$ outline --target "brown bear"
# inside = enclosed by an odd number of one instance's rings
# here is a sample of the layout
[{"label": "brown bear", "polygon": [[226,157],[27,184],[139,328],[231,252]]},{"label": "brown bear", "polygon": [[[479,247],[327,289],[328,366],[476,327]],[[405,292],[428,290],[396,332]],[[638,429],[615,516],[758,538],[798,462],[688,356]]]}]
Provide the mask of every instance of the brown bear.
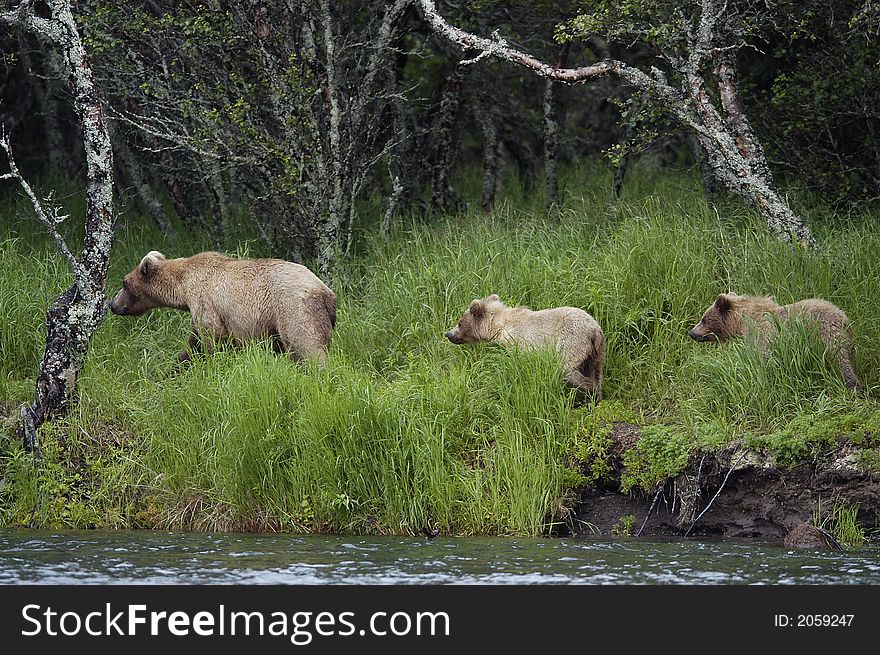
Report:
[{"label": "brown bear", "polygon": [[820,299],[808,299],[782,306],[778,305],[772,297],[744,296],[731,293],[721,293],[705,312],[700,322],[689,331],[688,335],[696,341],[724,341],[732,337],[756,336],[761,347],[766,352],[769,340],[775,333],[777,323],[791,317],[815,321],[818,325],[820,336],[830,348],[839,348],[840,366],[844,380],[848,388],[864,388],[853,369],[851,347],[852,333],[849,319],[842,310],[830,302]]},{"label": "brown bear", "polygon": [[509,307],[499,300],[498,295],[494,294],[482,299],[476,299],[472,301],[468,310],[461,318],[455,328],[446,332],[445,336],[455,345],[480,341],[498,342],[506,346],[532,350],[542,348],[554,350],[561,356],[566,383],[601,401],[601,389],[605,351],[605,339],[602,329],[592,316],[584,310],[572,307],[563,307],[534,311],[526,307]]},{"label": "brown bear", "polygon": [[180,353],[178,360],[183,362],[200,349],[210,352],[215,338],[239,344],[252,339],[271,338],[277,349],[287,352],[292,360],[325,360],[336,318],[336,296],[315,274],[302,265],[278,259],[237,259],[215,252],[204,252],[188,257],[168,260],[161,252],[151,251],[141,261],[137,267],[124,277],[122,288],[110,302],[109,309],[116,315],[139,316],[154,308],[167,307],[189,311],[192,317],[192,332],[189,338],[189,349]]}]

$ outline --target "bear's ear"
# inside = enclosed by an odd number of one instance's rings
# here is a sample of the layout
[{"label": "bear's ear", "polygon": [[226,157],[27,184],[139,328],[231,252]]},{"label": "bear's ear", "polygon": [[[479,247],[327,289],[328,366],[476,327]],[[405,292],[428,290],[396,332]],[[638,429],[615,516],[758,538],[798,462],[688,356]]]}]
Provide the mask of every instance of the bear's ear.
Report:
[{"label": "bear's ear", "polygon": [[488,301],[499,301],[500,299],[498,295],[496,294],[492,294],[485,299]]},{"label": "bear's ear", "polygon": [[144,257],[139,265],[138,270],[139,274],[143,280],[148,281],[153,277],[158,267],[158,262],[165,259],[164,255],[157,251],[152,251]]},{"label": "bear's ear", "polygon": [[719,312],[723,314],[727,313],[731,310],[733,305],[732,301],[728,295],[724,294],[719,294],[715,301],[715,305]]},{"label": "bear's ear", "polygon": [[478,300],[473,300],[469,308],[469,313],[476,319],[480,319],[484,317],[486,313],[485,304]]}]

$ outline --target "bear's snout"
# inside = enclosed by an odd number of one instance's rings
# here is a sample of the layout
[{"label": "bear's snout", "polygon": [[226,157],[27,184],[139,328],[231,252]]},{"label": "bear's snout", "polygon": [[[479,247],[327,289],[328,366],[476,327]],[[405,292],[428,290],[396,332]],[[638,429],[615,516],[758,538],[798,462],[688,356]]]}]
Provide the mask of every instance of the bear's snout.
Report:
[{"label": "bear's snout", "polygon": [[120,292],[109,302],[108,308],[113,314],[118,315],[124,316],[129,314],[128,305],[120,300],[121,292]]},{"label": "bear's snout", "polygon": [[717,340],[716,336],[710,332],[706,333],[702,333],[698,331],[697,326],[688,331],[688,335],[694,340],[698,342],[713,341]]},{"label": "bear's snout", "polygon": [[446,332],[445,331],[445,335],[448,340],[454,344],[460,344],[464,342],[453,333],[455,332],[451,330]]}]

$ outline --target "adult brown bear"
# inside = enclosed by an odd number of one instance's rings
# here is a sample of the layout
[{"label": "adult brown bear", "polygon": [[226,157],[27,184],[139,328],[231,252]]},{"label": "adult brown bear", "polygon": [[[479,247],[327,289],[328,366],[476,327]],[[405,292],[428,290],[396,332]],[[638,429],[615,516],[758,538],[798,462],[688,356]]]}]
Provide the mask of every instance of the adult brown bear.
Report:
[{"label": "adult brown bear", "polygon": [[190,312],[192,319],[192,332],[189,338],[189,349],[180,353],[178,360],[183,362],[201,348],[210,351],[216,338],[237,343],[263,338],[273,338],[293,360],[325,360],[336,318],[336,296],[317,276],[304,266],[279,259],[237,259],[215,252],[204,252],[188,257],[167,260],[161,252],[152,251],[124,278],[122,288],[110,302],[109,309],[117,315],[139,316],[154,308],[168,307]]}]

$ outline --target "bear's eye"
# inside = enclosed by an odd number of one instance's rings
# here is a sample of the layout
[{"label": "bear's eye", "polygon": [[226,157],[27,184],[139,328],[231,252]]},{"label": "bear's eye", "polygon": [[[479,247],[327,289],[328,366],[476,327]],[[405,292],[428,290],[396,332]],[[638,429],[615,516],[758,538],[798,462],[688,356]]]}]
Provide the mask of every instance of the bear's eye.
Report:
[{"label": "bear's eye", "polygon": [[125,280],[123,280],[122,286],[125,291],[129,291],[129,285],[127,281]]}]

